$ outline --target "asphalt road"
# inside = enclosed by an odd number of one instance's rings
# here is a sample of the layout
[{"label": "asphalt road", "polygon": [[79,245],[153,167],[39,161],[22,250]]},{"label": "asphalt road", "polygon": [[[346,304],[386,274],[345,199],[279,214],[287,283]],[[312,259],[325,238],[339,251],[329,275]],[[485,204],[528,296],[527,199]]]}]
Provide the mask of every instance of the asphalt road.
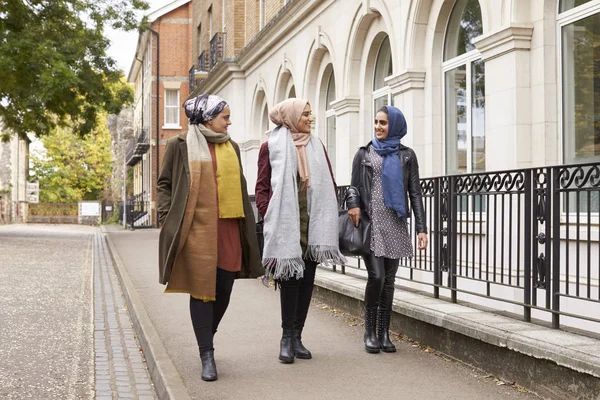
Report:
[{"label": "asphalt road", "polygon": [[22,225],[0,225],[0,399],[92,399],[94,377],[92,307],[93,238],[94,228],[78,226]]}]

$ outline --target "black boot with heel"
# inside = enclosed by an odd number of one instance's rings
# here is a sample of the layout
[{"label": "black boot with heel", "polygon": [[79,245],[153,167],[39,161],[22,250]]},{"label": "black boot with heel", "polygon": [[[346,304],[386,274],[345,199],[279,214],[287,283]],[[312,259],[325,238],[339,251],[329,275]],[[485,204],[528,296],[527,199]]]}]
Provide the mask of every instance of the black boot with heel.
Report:
[{"label": "black boot with heel", "polygon": [[369,353],[379,353],[381,346],[376,334],[377,309],[365,308],[365,332],[364,336],[365,350]]}]

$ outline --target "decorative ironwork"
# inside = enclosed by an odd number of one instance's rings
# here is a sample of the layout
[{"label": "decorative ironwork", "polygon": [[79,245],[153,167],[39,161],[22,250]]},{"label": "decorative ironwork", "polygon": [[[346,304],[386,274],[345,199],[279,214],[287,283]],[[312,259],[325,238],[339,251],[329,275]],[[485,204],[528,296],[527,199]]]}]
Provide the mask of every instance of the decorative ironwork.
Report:
[{"label": "decorative ironwork", "polygon": [[[560,304],[561,298],[570,297],[594,306],[568,310],[568,315],[600,323],[600,318],[588,311],[600,305],[600,292],[597,287],[597,277],[600,272],[599,258],[600,244],[594,239],[597,226],[597,214],[600,210],[600,163],[582,164],[436,177],[421,180],[420,184],[425,208],[425,219],[430,235],[430,248],[416,253],[413,258],[401,259],[398,281],[407,280],[425,286],[430,284],[434,296],[438,298],[443,289],[450,289],[450,301],[459,301],[461,294],[484,297],[517,305],[514,295],[499,294],[495,287],[511,287],[510,293],[522,293],[523,320],[530,321],[532,309],[550,311],[553,327],[560,328],[560,316],[567,314]],[[338,200],[341,205],[347,188],[341,186],[338,190]],[[415,234],[414,225],[409,219],[411,236]],[[467,282],[479,282],[485,285],[468,285]],[[447,273],[447,279],[441,279],[442,273]],[[544,289],[543,295],[536,289]],[[356,268],[349,265],[345,269]]]},{"label": "decorative ironwork", "polygon": [[210,41],[210,70],[218,63],[223,60],[224,56],[225,32],[217,32]]},{"label": "decorative ironwork", "polygon": [[188,74],[189,90],[190,93],[194,90],[195,86],[195,79],[196,67],[193,65],[190,69]]},{"label": "decorative ironwork", "polygon": [[204,50],[200,55],[198,58],[198,71],[202,71],[207,72],[210,70],[210,60],[209,58],[210,56],[208,51]]},{"label": "decorative ironwork", "polygon": [[534,287],[541,289],[546,289],[546,275],[545,258],[544,253],[541,253],[536,260],[536,262],[534,265]]}]

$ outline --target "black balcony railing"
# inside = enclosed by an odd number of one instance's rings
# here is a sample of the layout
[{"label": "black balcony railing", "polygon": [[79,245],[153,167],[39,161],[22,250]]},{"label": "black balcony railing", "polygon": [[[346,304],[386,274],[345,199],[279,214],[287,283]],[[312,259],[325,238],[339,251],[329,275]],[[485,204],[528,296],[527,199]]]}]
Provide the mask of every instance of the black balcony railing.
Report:
[{"label": "black balcony railing", "polygon": [[224,56],[225,34],[224,32],[217,32],[213,37],[210,42],[210,70],[218,63],[223,60]]},{"label": "black balcony railing", "polygon": [[194,90],[195,86],[195,77],[196,67],[194,64],[190,69],[188,75],[189,91],[190,93]]},{"label": "black balcony railing", "polygon": [[150,146],[149,139],[148,129],[146,128],[139,129],[135,137],[131,142],[128,147],[126,154],[126,161],[127,165],[132,166],[136,165],[142,158],[143,155],[148,151]]},{"label": "black balcony railing", "polygon": [[[600,323],[597,310],[600,306],[600,240],[598,231],[600,208],[600,163],[594,163],[450,176],[422,179],[421,184],[429,234],[429,247],[409,259],[401,259],[397,279],[410,282],[411,287],[429,291],[437,298],[446,297],[455,302],[468,296],[471,303],[478,297],[520,307],[525,321],[532,321],[532,311],[551,315],[553,328],[560,328],[560,315]],[[364,276],[359,260],[358,266],[342,265],[342,272]],[[347,187],[339,187],[338,200],[342,206]],[[416,250],[416,235],[412,232],[413,244]]]},{"label": "black balcony railing", "polygon": [[201,71],[208,72],[210,69],[210,61],[209,57],[210,57],[208,50],[204,50],[200,55],[198,58],[198,70]]}]

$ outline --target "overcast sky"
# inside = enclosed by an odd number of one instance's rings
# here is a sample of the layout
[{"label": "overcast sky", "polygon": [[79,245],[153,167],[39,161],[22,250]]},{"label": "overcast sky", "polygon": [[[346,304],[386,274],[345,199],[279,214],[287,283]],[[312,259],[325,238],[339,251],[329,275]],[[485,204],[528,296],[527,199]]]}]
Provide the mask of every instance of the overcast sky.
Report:
[{"label": "overcast sky", "polygon": [[[109,29],[107,32],[107,36],[111,42],[111,44],[108,50],[108,55],[116,61],[119,68],[123,70],[125,77],[127,77],[134,57],[134,53],[136,49],[138,37],[138,32],[136,31],[126,32]],[[146,13],[148,14],[172,2],[174,0],[146,0],[150,6],[150,8]]]}]

